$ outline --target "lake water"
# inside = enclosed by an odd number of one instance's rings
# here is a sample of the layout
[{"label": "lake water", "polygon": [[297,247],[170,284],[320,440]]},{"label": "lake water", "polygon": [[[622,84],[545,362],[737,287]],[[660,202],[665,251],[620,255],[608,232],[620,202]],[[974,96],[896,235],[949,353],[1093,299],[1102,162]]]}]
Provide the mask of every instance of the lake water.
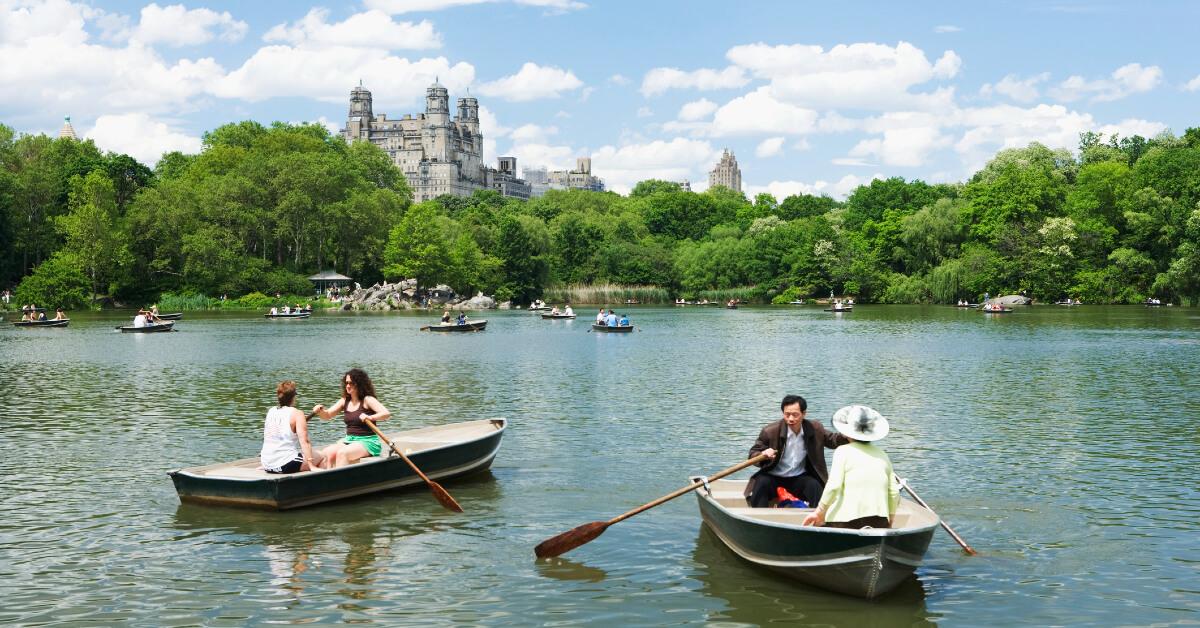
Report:
[{"label": "lake water", "polygon": [[[628,308],[639,331],[620,335],[588,333],[589,320],[545,321],[527,312],[487,312],[488,329],[471,335],[418,332],[431,315],[318,313],[308,321],[269,321],[256,314],[187,313],[175,333],[141,336],[113,331],[123,316],[76,314],[68,329],[0,329],[0,625],[244,625],[249,623],[518,624],[1052,625],[1196,625],[1200,613],[1200,311],[1184,308],[1034,306],[1001,316],[945,307],[866,306],[836,317],[817,308]],[[872,603],[811,589],[744,564],[703,527],[690,494],[628,520],[559,559],[535,561],[534,545],[584,522],[604,520],[681,487],[691,473],[712,473],[743,460],[761,426],[779,417],[778,401],[787,392],[809,400],[809,417],[826,423],[839,406],[864,402],[890,417],[892,433],[882,444],[900,474],[981,554],[970,558],[939,530],[916,580]],[[263,418],[279,379],[297,380],[302,408],[336,400],[340,373],[353,366],[365,367],[394,417],[389,430],[497,416],[511,423],[491,473],[445,484],[467,513],[445,512],[425,489],[391,492],[282,513],[179,505],[167,470],[257,455]],[[337,438],[340,422],[312,423],[315,441]]]}]

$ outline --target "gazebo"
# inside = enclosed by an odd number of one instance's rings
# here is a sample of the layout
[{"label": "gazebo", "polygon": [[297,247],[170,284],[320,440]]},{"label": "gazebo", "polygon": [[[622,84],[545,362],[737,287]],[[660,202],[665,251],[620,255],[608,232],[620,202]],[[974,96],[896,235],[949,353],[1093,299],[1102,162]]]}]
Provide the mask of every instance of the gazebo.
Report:
[{"label": "gazebo", "polygon": [[322,271],[307,278],[315,284],[318,293],[324,292],[329,288],[333,286],[352,285],[352,279],[331,270],[327,271]]}]

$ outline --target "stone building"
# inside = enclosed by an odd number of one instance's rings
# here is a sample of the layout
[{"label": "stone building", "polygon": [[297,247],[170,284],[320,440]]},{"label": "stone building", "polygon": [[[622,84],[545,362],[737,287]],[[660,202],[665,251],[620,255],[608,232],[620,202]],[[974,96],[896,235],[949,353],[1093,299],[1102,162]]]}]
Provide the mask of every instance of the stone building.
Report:
[{"label": "stone building", "polygon": [[709,173],[709,185],[710,187],[719,185],[742,193],[742,182],[741,173],[734,155],[726,148],[720,160],[713,170]]},{"label": "stone building", "polygon": [[67,138],[75,140],[79,139],[70,121],[70,115],[64,117],[64,123],[59,132],[58,138]]},{"label": "stone building", "polygon": [[388,119],[386,114],[374,114],[371,92],[360,85],[352,89],[348,120],[341,134],[349,141],[370,141],[383,149],[406,176],[416,202],[426,201],[442,195],[467,196],[480,189],[496,189],[513,196],[528,198],[527,186],[515,176],[515,159],[510,174],[483,165],[483,136],[480,128],[478,100],[471,97],[457,98],[456,115],[451,119],[448,90],[436,82],[427,89],[425,113],[405,114],[399,119]]},{"label": "stone building", "polygon": [[576,189],[603,192],[606,188],[603,180],[591,174],[591,157],[579,157],[577,161],[577,166],[574,170],[558,171],[549,171],[548,176],[548,184],[550,189]]},{"label": "stone building", "polygon": [[513,157],[499,157],[498,162],[498,169],[494,170],[489,169],[489,187],[499,192],[504,196],[528,200],[531,196],[531,185],[517,176],[517,159]]}]

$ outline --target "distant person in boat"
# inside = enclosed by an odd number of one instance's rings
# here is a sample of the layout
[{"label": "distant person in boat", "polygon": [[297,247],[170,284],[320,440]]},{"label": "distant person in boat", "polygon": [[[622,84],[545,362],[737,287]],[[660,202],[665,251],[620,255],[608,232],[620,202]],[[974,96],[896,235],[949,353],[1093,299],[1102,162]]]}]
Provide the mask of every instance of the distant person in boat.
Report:
[{"label": "distant person in boat", "polygon": [[466,325],[467,321],[465,313],[461,312],[457,315],[456,322],[455,320],[456,325]]},{"label": "distant person in boat", "polygon": [[343,395],[330,409],[321,404],[313,406],[313,412],[323,420],[327,420],[341,412],[346,426],[347,436],[322,450],[321,454],[325,459],[325,469],[346,466],[368,456],[378,456],[382,450],[382,442],[362,420],[369,419],[376,423],[387,420],[392,414],[376,399],[374,387],[365,371],[356,368],[348,371],[342,378]]},{"label": "distant person in boat", "polygon": [[566,316],[574,316],[573,308],[569,305],[571,304],[566,304],[563,313]]},{"label": "distant person in boat", "polygon": [[451,316],[449,310],[444,310],[443,314],[441,318],[441,322],[444,326],[450,324],[451,320]]},{"label": "distant person in boat", "polygon": [[759,464],[760,468],[749,480],[744,494],[750,507],[769,507],[771,499],[777,495],[777,488],[781,486],[810,504],[815,504],[820,500],[828,475],[823,448],[836,448],[851,441],[839,433],[827,431],[820,423],[806,419],[807,403],[803,397],[796,395],[786,395],[780,403],[782,418],[764,427],[750,451],[749,458],[765,453],[769,459]]},{"label": "distant person in boat", "polygon": [[606,325],[606,316],[605,312],[603,308],[601,308],[597,316],[595,321],[597,325]]},{"label": "distant person in boat", "polygon": [[560,312],[557,306],[553,306],[550,312],[551,316],[556,316],[560,315]]},{"label": "distant person in boat", "polygon": [[133,320],[133,328],[144,328],[147,324],[147,318],[144,310],[139,310],[135,316]]},{"label": "distant person in boat", "polygon": [[866,406],[852,405],[840,409],[833,416],[833,426],[851,442],[835,450],[828,482],[814,512],[805,519],[802,524],[852,529],[891,527],[900,498],[900,488],[887,453],[873,443],[887,436],[889,429],[888,421],[876,411]]},{"label": "distant person in boat", "polygon": [[63,320],[67,320],[65,313],[61,307],[57,307],[56,310],[56,314],[54,320],[59,321]]},{"label": "distant person in boat", "polygon": [[307,422],[303,413],[293,405],[296,397],[296,384],[288,379],[278,385],[276,391],[278,405],[268,410],[264,423],[264,436],[260,456],[261,465],[268,473],[287,474],[321,468],[323,459],[320,453],[312,450],[307,428]]},{"label": "distant person in boat", "polygon": [[608,314],[605,318],[605,322],[606,326],[611,327],[616,327],[618,323],[618,319],[615,313],[612,309],[608,309]]},{"label": "distant person in boat", "polygon": [[274,316],[278,315],[278,308],[273,306],[270,310],[270,315]]},{"label": "distant person in boat", "polygon": [[627,314],[623,314],[618,322],[618,326],[622,326],[622,327],[630,325],[629,319]]},{"label": "distant person in boat", "polygon": [[45,312],[36,312],[34,315],[36,319],[37,320],[41,321],[45,321],[46,320],[46,316]]}]

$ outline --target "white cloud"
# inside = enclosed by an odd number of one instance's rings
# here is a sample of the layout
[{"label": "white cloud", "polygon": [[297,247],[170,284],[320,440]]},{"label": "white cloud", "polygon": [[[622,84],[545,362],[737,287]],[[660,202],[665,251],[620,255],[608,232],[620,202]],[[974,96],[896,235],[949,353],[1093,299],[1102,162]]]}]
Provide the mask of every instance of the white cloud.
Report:
[{"label": "white cloud", "polygon": [[985,97],[991,97],[994,93],[1006,96],[1017,102],[1028,103],[1037,99],[1039,95],[1037,84],[1047,81],[1050,77],[1050,73],[1041,73],[1022,80],[1014,74],[1007,75],[995,84],[986,84],[981,87],[980,94]]},{"label": "white cloud", "polygon": [[613,85],[622,86],[626,85],[630,83],[630,79],[619,73],[613,75],[609,77],[608,82]]},{"label": "white cloud", "polygon": [[[464,62],[452,64],[444,57],[426,58],[415,61],[389,55],[386,51],[368,48],[332,47],[318,48],[275,45],[262,47],[240,67],[219,80],[212,90],[217,96],[257,102],[275,97],[309,97],[328,102],[346,103],[351,85],[346,68],[353,68],[356,78],[361,78],[370,90],[386,98],[389,103],[417,103],[424,95],[427,87],[437,79],[453,94],[464,93],[474,80],[474,67]],[[384,112],[377,97],[374,104],[376,113]]]},{"label": "white cloud", "polygon": [[428,49],[441,47],[443,41],[427,19],[418,23],[394,21],[389,15],[375,9],[352,15],[342,22],[328,23],[329,9],[314,8],[300,20],[292,24],[280,24],[269,30],[262,39],[268,42],[283,42],[295,45],[308,44],[326,46],[373,47],[387,50],[402,49]]},{"label": "white cloud", "polygon": [[718,109],[718,104],[703,98],[699,100],[686,103],[681,108],[677,116],[680,121],[691,122],[698,121],[707,118],[711,115]]},{"label": "white cloud", "polygon": [[862,122],[862,128],[869,133],[879,133],[880,137],[861,140],[848,153],[853,158],[873,157],[889,166],[915,167],[924,165],[933,151],[949,146],[953,140],[941,132],[944,118],[932,114],[916,112],[890,112]]},{"label": "white cloud", "polygon": [[86,138],[94,140],[97,146],[103,150],[128,154],[141,162],[154,166],[165,152],[180,151],[186,153],[198,153],[201,148],[201,139],[172,128],[144,113],[128,113],[130,114],[103,115],[98,118],[93,128],[84,134]]},{"label": "white cloud", "polygon": [[490,108],[481,105],[479,109],[480,129],[481,133],[486,137],[503,137],[507,136],[511,129],[502,125],[495,114]]},{"label": "white cloud", "polygon": [[869,178],[861,178],[855,175],[849,174],[832,183],[822,180],[818,180],[812,183],[797,181],[773,181],[764,186],[746,185],[747,196],[751,198],[760,193],[768,193],[781,201],[790,196],[804,194],[817,196],[822,195],[828,195],[835,198],[844,199],[848,194],[861,185],[867,184],[874,179],[886,179],[882,173],[877,173]]},{"label": "white cloud", "polygon": [[544,67],[527,61],[516,74],[483,84],[478,89],[479,93],[513,102],[523,102],[547,98],[557,98],[564,92],[577,89],[584,84],[570,71],[551,66]]},{"label": "white cloud", "polygon": [[153,2],[141,9],[140,22],[131,36],[146,44],[161,43],[176,47],[203,44],[217,38],[225,42],[234,42],[244,38],[249,26],[244,22],[237,20],[228,12],[218,13],[206,8],[189,10],[182,5],[170,5],[163,8]]},{"label": "white cloud", "polygon": [[831,160],[831,164],[841,166],[868,167],[876,166],[877,164],[870,162],[860,158],[854,158],[844,157],[842,158],[835,158]]},{"label": "white cloud", "polygon": [[826,51],[821,46],[800,44],[772,46],[761,43],[736,46],[727,51],[727,58],[736,65],[748,69],[755,77],[769,80],[771,95],[779,100],[799,105],[822,108],[842,107],[872,110],[887,110],[901,108],[944,109],[953,106],[953,88],[940,88],[928,93],[912,93],[912,88],[937,79],[949,79],[957,75],[962,62],[955,52],[947,51],[933,64],[921,49],[903,41],[894,46],[871,43],[840,44]]},{"label": "white cloud", "polygon": [[960,27],[953,25],[939,25],[934,27],[934,32],[939,34],[948,33],[954,33],[961,32],[963,29]]},{"label": "white cloud", "polygon": [[1153,138],[1164,131],[1168,128],[1165,124],[1141,119],[1126,119],[1114,124],[1101,125],[1096,131],[1107,136],[1118,135],[1122,137],[1130,137],[1134,135],[1139,135],[1146,138]]},{"label": "white cloud", "polygon": [[783,146],[786,138],[779,136],[766,139],[759,143],[755,150],[755,156],[759,158],[767,158],[777,156],[783,154]]},{"label": "white cloud", "polygon": [[727,136],[782,133],[790,135],[800,135],[813,132],[818,116],[817,111],[782,102],[774,98],[767,87],[763,87],[733,100],[716,110],[711,128],[711,135],[720,137]]},{"label": "white cloud", "polygon": [[1069,102],[1089,97],[1092,102],[1114,101],[1138,93],[1150,91],[1162,83],[1163,71],[1157,66],[1142,67],[1139,63],[1129,63],[1115,70],[1108,79],[1087,80],[1080,76],[1074,75],[1065,80],[1056,88],[1050,92],[1057,99]]},{"label": "white cloud", "polygon": [[635,115],[639,118],[651,117],[653,114],[652,110],[647,107],[643,106],[638,108]]},{"label": "white cloud", "polygon": [[742,87],[749,82],[742,67],[730,66],[723,70],[701,69],[689,72],[667,67],[655,68],[647,72],[643,79],[640,91],[646,98],[659,95],[671,89],[687,89],[710,90]]},{"label": "white cloud", "polygon": [[[419,12],[438,11],[463,6],[467,6],[502,1],[500,0],[365,0],[364,4],[369,8],[378,9],[390,14],[397,14],[413,12]],[[587,4],[574,0],[511,0],[516,4],[543,8],[552,13],[558,13],[586,8]]]},{"label": "white cloud", "polygon": [[1191,92],[1196,92],[1194,91],[1200,90],[1200,75],[1198,75],[1192,79],[1184,85],[1184,90]]},{"label": "white cloud", "polygon": [[719,157],[719,152],[714,150],[709,142],[683,138],[675,138],[669,141],[658,140],[647,143],[626,144],[619,147],[606,145],[591,154],[594,173],[605,179],[608,189],[626,194],[637,182],[652,178],[676,181],[696,178],[697,173],[705,172]]},{"label": "white cloud", "polygon": [[528,144],[514,144],[506,154],[518,158],[518,162],[522,168],[536,168],[543,167],[552,170],[574,167],[575,149],[566,145],[553,145],[536,143]]},{"label": "white cloud", "polygon": [[521,143],[547,143],[549,136],[558,134],[558,128],[554,126],[541,126],[534,124],[525,124],[511,131],[510,136],[514,142]]}]

